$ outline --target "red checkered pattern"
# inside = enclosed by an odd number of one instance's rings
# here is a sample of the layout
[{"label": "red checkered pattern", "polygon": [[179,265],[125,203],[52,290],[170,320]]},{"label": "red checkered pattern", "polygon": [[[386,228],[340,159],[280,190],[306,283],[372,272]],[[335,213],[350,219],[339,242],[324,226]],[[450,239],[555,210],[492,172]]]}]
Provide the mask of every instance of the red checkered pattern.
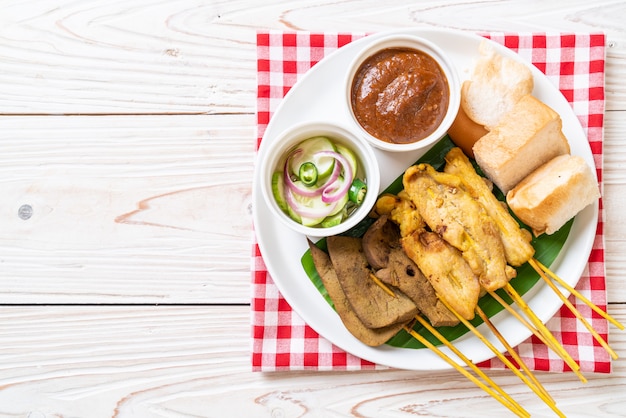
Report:
[{"label": "red checkered pattern", "polygon": [[[541,33],[485,33],[481,35],[510,48],[540,69],[568,100],[586,132],[595,160],[598,177],[602,185],[603,120],[605,100],[604,91],[605,35],[600,33],[585,34]],[[358,370],[382,368],[377,365],[354,356],[336,347],[307,326],[282,297],[267,271],[257,243],[254,238],[252,264],[252,367],[254,371],[303,370]],[[257,33],[258,91],[257,105],[258,113],[258,147],[271,117],[284,96],[303,74],[327,54],[348,43],[367,35],[363,33],[323,33],[271,31]],[[610,356],[593,338],[567,308],[563,307],[546,325],[581,367],[582,372],[610,373],[611,369]],[[577,286],[577,290],[601,308],[606,309],[606,296],[603,227],[604,212],[601,200],[596,238],[588,264]],[[571,370],[562,360],[533,336],[515,348],[523,359],[532,370],[559,372]],[[608,323],[583,303],[570,296],[571,301],[604,339],[608,338]],[[505,368],[498,359],[482,362],[480,366],[486,368]]]}]

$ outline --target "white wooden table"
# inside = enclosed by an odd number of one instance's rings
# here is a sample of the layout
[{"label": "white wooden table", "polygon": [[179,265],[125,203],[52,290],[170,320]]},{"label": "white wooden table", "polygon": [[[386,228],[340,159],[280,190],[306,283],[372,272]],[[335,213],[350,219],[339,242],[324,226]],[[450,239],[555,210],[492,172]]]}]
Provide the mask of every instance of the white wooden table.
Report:
[{"label": "white wooden table", "polygon": [[[626,174],[626,5],[622,0],[529,2],[525,1],[315,1],[281,2],[181,0],[67,1],[0,1],[0,402],[0,417],[302,417],[506,416],[507,410],[456,372],[424,373],[401,371],[260,374],[250,372],[250,329],[251,181],[254,157],[256,77],[255,30],[267,28],[317,30],[373,31],[414,26],[451,28],[472,31],[499,30],[538,31],[605,31],[608,37],[606,85],[605,156],[606,260],[610,304],[608,312],[626,324],[626,291],[622,283],[626,266]],[[611,345],[621,356],[610,375],[587,375],[589,382],[583,385],[573,374],[542,374],[538,376],[568,416],[626,416],[626,333],[612,328]],[[547,407],[509,372],[489,373],[531,412],[539,416],[552,416]]]}]

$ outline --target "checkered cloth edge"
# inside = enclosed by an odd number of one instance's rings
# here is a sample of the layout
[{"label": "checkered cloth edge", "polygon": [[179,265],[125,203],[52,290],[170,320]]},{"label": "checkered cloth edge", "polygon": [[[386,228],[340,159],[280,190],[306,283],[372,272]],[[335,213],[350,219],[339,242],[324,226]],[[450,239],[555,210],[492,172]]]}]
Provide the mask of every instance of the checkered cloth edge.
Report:
[{"label": "checkered cloth edge", "polygon": [[[491,33],[479,34],[511,49],[542,71],[567,99],[579,119],[588,138],[595,160],[598,178],[602,188],[604,93],[605,37],[603,33]],[[251,315],[252,334],[251,353],[252,371],[310,370],[352,370],[379,369],[383,367],[357,357],[335,346],[306,325],[280,294],[265,266],[253,232],[252,260]],[[257,79],[258,85],[257,108],[257,149],[272,115],[284,96],[303,74],[330,52],[367,35],[366,33],[263,31],[257,33]],[[610,373],[611,369],[610,357],[565,306],[546,325],[580,366],[582,372]],[[588,263],[577,286],[577,290],[601,308],[606,309],[606,293],[603,232],[604,208],[600,200],[600,213],[596,236]],[[562,360],[535,337],[531,337],[515,347],[521,358],[533,370],[559,372],[571,370]],[[608,322],[583,303],[570,296],[571,301],[603,338],[608,339]],[[500,369],[505,367],[499,359],[493,359],[479,364],[484,368]]]}]

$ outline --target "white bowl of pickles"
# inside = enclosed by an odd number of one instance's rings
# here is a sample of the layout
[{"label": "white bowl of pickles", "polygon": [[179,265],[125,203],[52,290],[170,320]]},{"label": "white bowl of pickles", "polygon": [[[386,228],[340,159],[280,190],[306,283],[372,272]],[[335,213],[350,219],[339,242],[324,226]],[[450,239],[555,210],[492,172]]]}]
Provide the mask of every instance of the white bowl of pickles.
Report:
[{"label": "white bowl of pickles", "polygon": [[261,192],[267,205],[278,220],[296,232],[312,237],[332,236],[345,232],[367,217],[374,205],[380,189],[380,175],[377,160],[370,145],[363,139],[342,126],[321,122],[308,122],[291,127],[267,144],[262,144],[259,154],[260,162]]}]

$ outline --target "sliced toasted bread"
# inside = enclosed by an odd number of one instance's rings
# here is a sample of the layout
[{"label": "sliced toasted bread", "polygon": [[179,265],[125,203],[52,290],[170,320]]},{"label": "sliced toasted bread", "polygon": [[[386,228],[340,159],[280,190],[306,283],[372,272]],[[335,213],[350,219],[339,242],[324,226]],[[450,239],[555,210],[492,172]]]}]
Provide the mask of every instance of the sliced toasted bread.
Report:
[{"label": "sliced toasted bread", "polygon": [[589,165],[580,156],[562,155],[554,158],[528,176],[507,194],[507,202],[510,208],[521,221],[532,228],[535,235],[545,233],[549,235],[557,231],[570,219],[583,209],[598,199],[600,195],[597,178]]},{"label": "sliced toasted bread", "polygon": [[569,143],[562,132],[562,122],[560,116],[551,108],[531,95],[525,95],[515,105],[490,132],[478,140],[473,148],[475,159],[485,174],[505,194],[514,187],[524,178],[537,168],[556,156],[570,153]]},{"label": "sliced toasted bread", "polygon": [[479,51],[480,55],[475,64],[468,80],[463,83],[461,93],[461,108],[470,119],[489,130],[498,123],[503,116],[511,110],[518,100],[532,92],[534,85],[533,75],[528,66],[523,63],[497,53],[493,47],[485,41],[480,44]]}]

